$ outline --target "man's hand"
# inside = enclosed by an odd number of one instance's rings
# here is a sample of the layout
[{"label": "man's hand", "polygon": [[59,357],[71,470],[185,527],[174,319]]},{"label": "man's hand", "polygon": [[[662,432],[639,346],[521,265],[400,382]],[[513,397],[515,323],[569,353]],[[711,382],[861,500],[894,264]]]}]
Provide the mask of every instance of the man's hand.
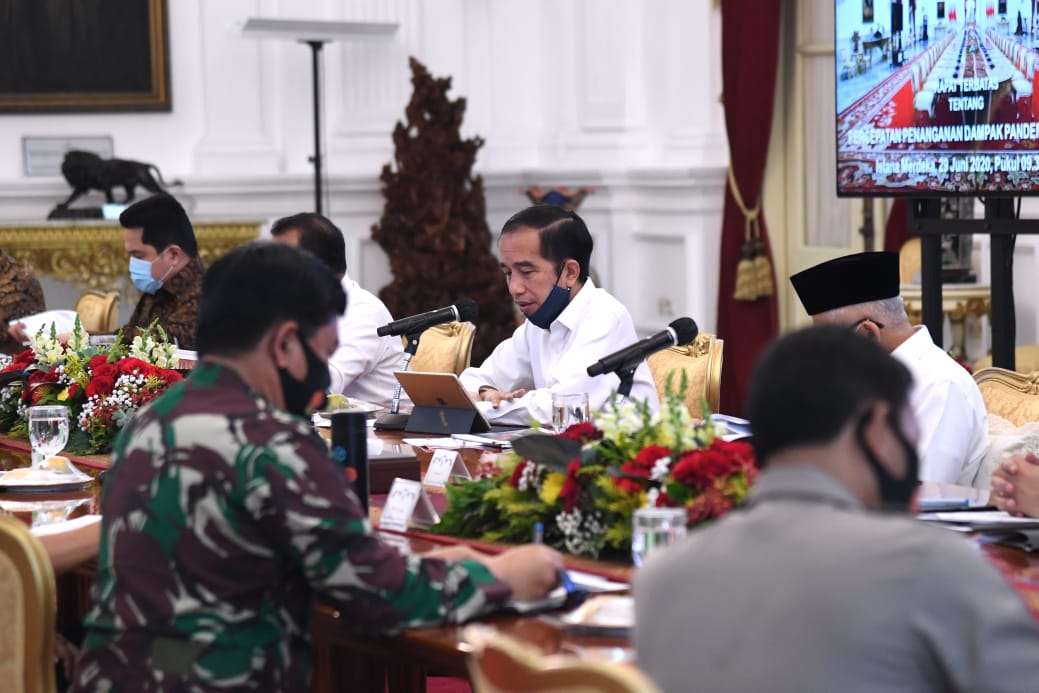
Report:
[{"label": "man's hand", "polygon": [[29,337],[26,326],[23,322],[20,321],[9,325],[9,335],[19,343],[23,344],[29,341]]},{"label": "man's hand", "polygon": [[494,409],[498,409],[503,401],[511,401],[526,394],[526,390],[521,388],[510,392],[502,392],[496,389],[490,388],[483,388],[478,394],[478,401],[487,401],[491,402]]},{"label": "man's hand", "polygon": [[510,585],[513,591],[512,598],[518,600],[537,599],[545,596],[557,585],[559,569],[563,566],[561,555],[556,551],[541,544],[532,544],[513,548],[483,561],[497,579]]},{"label": "man's hand", "polygon": [[1039,516],[1039,457],[1029,451],[1025,456],[1015,455],[1004,461],[993,473],[990,495],[990,502],[999,508],[1015,515]]}]

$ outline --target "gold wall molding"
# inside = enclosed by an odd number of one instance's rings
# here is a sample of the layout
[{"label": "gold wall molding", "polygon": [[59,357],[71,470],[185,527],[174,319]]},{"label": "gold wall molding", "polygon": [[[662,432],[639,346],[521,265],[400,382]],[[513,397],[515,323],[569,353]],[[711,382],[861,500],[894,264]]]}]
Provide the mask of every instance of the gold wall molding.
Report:
[{"label": "gold wall molding", "polygon": [[[128,257],[124,249],[123,230],[117,223],[76,223],[49,222],[36,224],[0,224],[0,248],[31,268],[39,276],[45,276],[69,283],[81,289],[121,290],[123,278],[128,276]],[[208,267],[214,260],[234,247],[256,239],[259,235],[262,221],[222,221],[218,222],[193,222],[202,261]]]}]

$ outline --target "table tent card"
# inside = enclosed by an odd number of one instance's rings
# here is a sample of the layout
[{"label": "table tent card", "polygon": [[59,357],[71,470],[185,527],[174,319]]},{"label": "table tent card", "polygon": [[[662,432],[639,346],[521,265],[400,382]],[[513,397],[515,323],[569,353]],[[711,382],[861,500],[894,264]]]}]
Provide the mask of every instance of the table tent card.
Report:
[{"label": "table tent card", "polygon": [[382,511],[379,523],[379,529],[405,532],[412,523],[418,528],[425,529],[439,521],[439,517],[420,481],[395,478]]},{"label": "table tent card", "polygon": [[422,485],[438,488],[445,488],[448,481],[452,478],[471,479],[470,473],[459,455],[456,451],[447,449],[438,449],[434,453],[427,469]]}]

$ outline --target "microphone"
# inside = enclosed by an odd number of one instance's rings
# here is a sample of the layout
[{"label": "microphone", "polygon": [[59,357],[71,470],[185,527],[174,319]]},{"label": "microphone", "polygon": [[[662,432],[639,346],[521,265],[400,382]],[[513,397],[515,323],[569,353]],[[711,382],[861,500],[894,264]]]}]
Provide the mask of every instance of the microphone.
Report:
[{"label": "microphone", "polygon": [[698,328],[694,320],[688,317],[683,317],[672,321],[666,329],[605,357],[588,367],[587,372],[589,376],[596,376],[611,372],[619,372],[635,368],[643,360],[651,354],[669,347],[685,345],[694,340],[698,334]]},{"label": "microphone", "polygon": [[420,333],[430,327],[454,321],[474,321],[478,314],[478,307],[476,302],[469,298],[458,299],[453,305],[394,321],[377,329],[377,335],[381,337],[390,335],[395,336],[407,335]]}]

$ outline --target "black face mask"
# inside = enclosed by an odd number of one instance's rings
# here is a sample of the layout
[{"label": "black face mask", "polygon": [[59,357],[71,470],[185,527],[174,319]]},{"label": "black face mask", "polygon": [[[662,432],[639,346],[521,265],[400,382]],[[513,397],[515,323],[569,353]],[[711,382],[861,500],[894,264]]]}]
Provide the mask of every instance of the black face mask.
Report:
[{"label": "black face mask", "polygon": [[856,428],[856,441],[867,460],[877,480],[881,506],[887,509],[903,512],[907,511],[913,494],[918,486],[919,460],[917,450],[908,440],[901,429],[894,411],[887,416],[888,423],[903,448],[906,459],[906,467],[902,478],[895,477],[882,465],[867,445],[865,439],[865,430],[869,422],[870,415],[865,413],[859,421]]},{"label": "black face mask", "polygon": [[[297,380],[284,368],[279,368],[278,372],[284,400],[285,410],[296,415],[304,418],[310,415],[313,410],[322,408],[326,399],[325,395],[331,382],[327,365],[312,350],[304,339],[300,336],[300,343],[303,349],[307,365],[307,371],[303,380]],[[318,392],[322,396],[315,407],[310,406]]]}]

